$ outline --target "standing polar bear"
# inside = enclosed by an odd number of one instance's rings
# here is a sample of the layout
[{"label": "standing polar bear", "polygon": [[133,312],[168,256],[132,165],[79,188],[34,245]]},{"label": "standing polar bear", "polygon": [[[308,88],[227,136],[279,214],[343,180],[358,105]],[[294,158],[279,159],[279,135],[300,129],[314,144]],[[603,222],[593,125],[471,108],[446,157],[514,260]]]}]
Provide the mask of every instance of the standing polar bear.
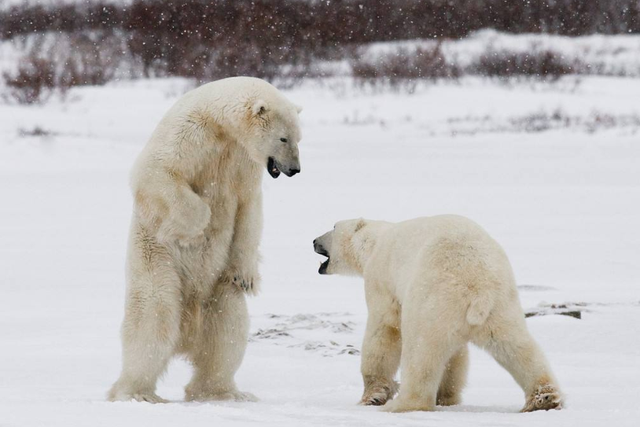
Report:
[{"label": "standing polar bear", "polygon": [[[364,277],[366,300],[369,314],[363,346],[361,367],[365,388],[361,403],[368,405],[385,405],[383,409],[392,412],[434,410],[436,405],[455,405],[461,401],[461,392],[466,380],[468,361],[467,342],[471,342],[486,350],[509,372],[524,391],[527,401],[522,411],[561,408],[563,397],[544,355],[527,330],[511,267],[504,251],[481,227],[466,218],[450,215],[410,220],[395,224],[381,221],[353,220],[338,222],[333,230],[314,240],[314,250],[328,259],[320,265],[320,274],[350,274]],[[392,401],[398,387],[393,377],[401,364],[401,382],[398,397]]]},{"label": "standing polar bear", "polygon": [[178,354],[185,355],[194,366],[194,375],[186,390],[186,400],[255,400],[254,396],[237,390],[233,377],[242,362],[247,342],[249,325],[245,293],[256,293],[259,284],[258,249],[262,226],[262,204],[261,181],[264,167],[274,179],[281,173],[291,177],[300,171],[298,144],[301,137],[298,121],[300,109],[269,84],[259,79],[238,77],[206,84],[184,95],[164,116],[134,166],[132,180],[135,203],[128,245],[125,315],[122,327],[123,365],[120,377],[109,392],[109,400],[165,401],[155,393],[157,379],[164,372],[171,357]]}]

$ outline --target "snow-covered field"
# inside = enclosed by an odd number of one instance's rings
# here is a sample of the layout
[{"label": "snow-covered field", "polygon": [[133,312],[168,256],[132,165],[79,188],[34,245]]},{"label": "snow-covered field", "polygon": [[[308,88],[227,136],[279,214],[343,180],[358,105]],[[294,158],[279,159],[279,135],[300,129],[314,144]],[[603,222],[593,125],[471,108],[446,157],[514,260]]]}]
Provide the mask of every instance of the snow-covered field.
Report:
[{"label": "snow-covered field", "polygon": [[[419,426],[506,425],[531,426],[632,426],[640,419],[640,79],[565,78],[552,85],[522,82],[508,85],[473,79],[421,88],[413,95],[387,93],[372,95],[353,90],[349,83],[306,84],[287,95],[303,107],[302,173],[294,178],[265,179],[265,228],[262,246],[263,294],[251,300],[252,335],[245,361],[237,377],[240,388],[260,396],[260,403],[183,403],[182,393],[191,371],[184,361],[174,361],[158,389],[172,404],[106,403],[105,393],[118,374],[120,362],[119,326],[123,313],[125,243],[131,208],[127,171],[159,119],[186,87],[184,80],[122,82],[101,88],[72,89],[64,103],[56,98],[44,106],[22,107],[0,104],[0,426],[241,426],[352,426],[375,425]],[[428,413],[388,414],[371,407],[356,407],[362,389],[358,357],[366,316],[361,280],[317,275],[320,257],[313,253],[311,241],[341,219],[360,216],[396,220],[442,213],[465,214],[481,224],[505,247],[513,263],[525,309],[565,303],[581,311],[582,319],[556,315],[530,317],[527,324],[546,352],[568,397],[567,410],[519,414],[524,398],[514,381],[489,356],[474,348],[469,381],[462,405]]]}]

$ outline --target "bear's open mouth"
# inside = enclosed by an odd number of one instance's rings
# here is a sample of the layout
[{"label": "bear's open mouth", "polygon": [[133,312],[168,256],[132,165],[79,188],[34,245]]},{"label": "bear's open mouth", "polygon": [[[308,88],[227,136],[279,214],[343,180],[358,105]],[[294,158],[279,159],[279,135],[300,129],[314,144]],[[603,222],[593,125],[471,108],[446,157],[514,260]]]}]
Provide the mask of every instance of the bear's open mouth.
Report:
[{"label": "bear's open mouth", "polygon": [[280,175],[280,170],[277,165],[275,160],[273,157],[269,157],[268,160],[267,166],[267,170],[271,177],[275,179]]},{"label": "bear's open mouth", "polygon": [[321,263],[319,270],[318,269],[319,274],[327,274],[327,270],[330,260],[330,259],[328,256],[327,259],[325,261]]},{"label": "bear's open mouth", "polygon": [[318,269],[319,274],[326,274],[327,269],[330,261],[330,257],[329,253],[321,246],[319,245],[314,248],[315,252],[328,258],[325,261],[321,263],[319,270]]}]

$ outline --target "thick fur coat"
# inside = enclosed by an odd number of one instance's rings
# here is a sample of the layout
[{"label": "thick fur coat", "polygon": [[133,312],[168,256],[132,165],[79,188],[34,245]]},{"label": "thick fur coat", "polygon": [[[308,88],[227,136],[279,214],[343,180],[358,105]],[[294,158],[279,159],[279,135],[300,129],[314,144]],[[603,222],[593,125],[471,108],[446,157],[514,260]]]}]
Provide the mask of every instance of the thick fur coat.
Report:
[{"label": "thick fur coat", "polygon": [[[452,215],[445,215],[394,223],[358,219],[339,222],[334,229],[314,241],[315,251],[329,258],[320,267],[321,274],[350,274],[364,277],[368,319],[363,346],[361,368],[365,388],[361,403],[368,405],[384,405],[384,410],[394,412],[421,410],[434,410],[436,405],[453,405],[461,402],[461,393],[466,381],[468,358],[467,343],[471,342],[486,350],[509,372],[524,391],[526,401],[523,411],[560,408],[564,399],[544,355],[527,329],[510,263],[502,248],[480,226],[465,218]],[[393,399],[398,387],[393,377],[401,366],[401,383],[397,397]]]},{"label": "thick fur coat", "polygon": [[122,327],[123,366],[121,375],[109,393],[109,400],[163,401],[155,392],[157,378],[164,372],[171,356],[184,354],[194,365],[194,375],[186,390],[186,400],[209,400],[220,399],[253,400],[254,396],[237,390],[233,376],[241,364],[246,346],[249,325],[245,294],[257,292],[260,280],[258,269],[258,249],[262,227],[262,201],[261,182],[264,168],[276,179],[281,172],[291,176],[301,171],[297,145],[301,137],[298,122],[299,107],[290,102],[274,87],[259,79],[237,77],[210,83],[185,94],[163,117],[134,166],[131,181],[134,197],[134,209],[128,245],[125,316]]}]

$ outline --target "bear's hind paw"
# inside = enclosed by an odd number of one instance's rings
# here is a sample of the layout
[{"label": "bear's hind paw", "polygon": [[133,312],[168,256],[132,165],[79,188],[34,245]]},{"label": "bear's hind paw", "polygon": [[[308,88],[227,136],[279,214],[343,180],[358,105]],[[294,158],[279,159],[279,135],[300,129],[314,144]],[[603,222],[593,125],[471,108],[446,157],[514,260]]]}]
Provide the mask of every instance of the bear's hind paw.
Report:
[{"label": "bear's hind paw", "polygon": [[458,405],[460,404],[462,400],[460,396],[459,395],[449,396],[442,396],[438,395],[436,404],[439,406],[453,406]]},{"label": "bear's hind paw", "polygon": [[364,396],[359,403],[360,405],[369,406],[381,406],[385,404],[389,399],[386,393],[374,393],[369,395],[365,398]]},{"label": "bear's hind paw", "polygon": [[558,410],[563,408],[563,395],[551,385],[546,385],[538,388],[535,393],[529,396],[525,405],[521,412],[531,412],[539,410],[547,410],[556,409]]},{"label": "bear's hind paw", "polygon": [[161,397],[154,393],[146,393],[142,394],[133,394],[132,399],[137,401],[140,402],[146,402],[154,404],[159,403],[169,403],[169,401],[165,399],[161,398]]},{"label": "bear's hind paw", "polygon": [[205,392],[197,393],[188,393],[186,399],[188,401],[225,401],[248,402],[256,402],[260,400],[252,393],[233,390],[231,391],[217,392],[203,393]]},{"label": "bear's hind paw", "polygon": [[389,400],[393,398],[397,391],[398,387],[397,383],[395,381],[389,386],[377,385],[371,386],[365,390],[359,404],[367,406],[381,406],[386,404]]},{"label": "bear's hind paw", "polygon": [[380,410],[384,412],[399,413],[403,412],[424,411],[435,411],[435,405],[420,401],[407,401],[401,398],[389,401],[383,406]]},{"label": "bear's hind paw", "polygon": [[111,394],[108,399],[110,401],[130,401],[145,402],[153,404],[162,403],[169,403],[169,401],[160,397],[156,394],[152,392],[137,392],[139,393],[121,394]]},{"label": "bear's hind paw", "polygon": [[236,391],[236,392],[231,393],[232,397],[232,400],[239,402],[257,402],[260,400],[254,394],[247,392]]}]

